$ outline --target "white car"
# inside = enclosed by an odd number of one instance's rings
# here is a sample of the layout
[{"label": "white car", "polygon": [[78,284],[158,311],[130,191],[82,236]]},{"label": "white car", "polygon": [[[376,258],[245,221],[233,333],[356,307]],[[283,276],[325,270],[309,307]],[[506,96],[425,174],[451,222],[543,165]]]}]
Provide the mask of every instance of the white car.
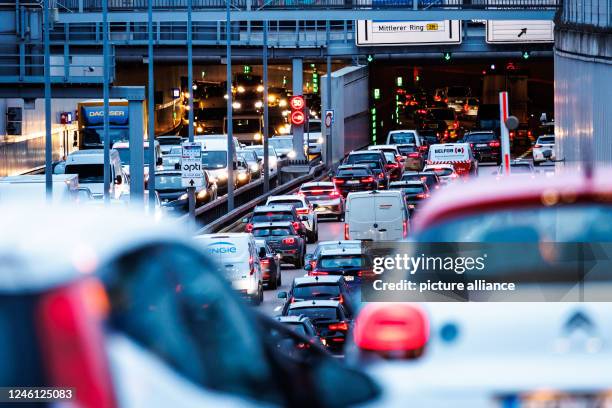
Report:
[{"label": "white car", "polygon": [[278,155],[282,159],[286,158],[291,160],[296,158],[297,155],[293,147],[293,135],[287,136],[276,136],[268,138],[269,146],[273,147]]},{"label": "white car", "polygon": [[307,137],[308,143],[308,153],[312,155],[315,154],[322,154],[322,147],[324,142],[324,138],[322,134],[321,123],[321,119],[310,119],[308,122],[308,129],[304,128],[304,137],[309,136]]},{"label": "white car", "polygon": [[216,261],[219,268],[219,272],[231,283],[233,288],[239,293],[247,297],[255,304],[260,304],[263,300],[263,277],[259,260],[258,252],[258,247],[252,234],[248,233],[226,233],[222,234],[206,234],[195,236],[196,243],[202,247],[203,251]]},{"label": "white car", "polygon": [[451,164],[444,164],[440,163],[438,164],[432,164],[424,166],[423,172],[432,172],[436,174],[440,180],[441,184],[448,184],[458,179],[459,175],[457,174],[453,165]]},{"label": "white car", "polygon": [[269,196],[265,205],[281,204],[286,205],[291,205],[295,208],[297,213],[302,219],[302,223],[306,229],[308,242],[313,243],[318,240],[318,218],[315,211],[317,204],[311,204],[306,197],[296,194],[294,195]]},{"label": "white car", "polygon": [[400,240],[406,238],[408,233],[408,212],[403,193],[397,190],[387,190],[383,191],[353,192],[348,194],[346,201],[344,235],[344,240],[362,240],[367,239],[375,241],[381,241]]},{"label": "white car", "polygon": [[[268,150],[269,173],[271,177],[277,174],[278,168],[278,163],[279,157],[274,147],[269,145]],[[263,145],[252,145],[250,146],[245,146],[242,150],[250,150],[255,151],[259,162],[262,167],[262,173],[263,171],[264,157],[263,153],[264,149]]]},{"label": "white car", "polygon": [[[532,150],[533,164],[538,167],[540,164],[549,160],[555,161],[555,135],[543,135],[538,138]],[[551,155],[549,159],[544,156],[544,153],[549,150]]]}]

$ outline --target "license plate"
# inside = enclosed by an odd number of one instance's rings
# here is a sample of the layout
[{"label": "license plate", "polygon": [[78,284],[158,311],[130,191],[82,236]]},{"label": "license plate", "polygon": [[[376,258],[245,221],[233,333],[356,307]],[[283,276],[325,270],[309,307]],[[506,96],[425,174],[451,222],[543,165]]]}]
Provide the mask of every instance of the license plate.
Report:
[{"label": "license plate", "polygon": [[344,277],[346,281],[354,281],[354,276],[353,276],[348,275]]},{"label": "license plate", "polygon": [[428,125],[430,128],[438,128],[438,125],[436,124],[432,124]]},{"label": "license plate", "polygon": [[476,144],[476,147],[487,147],[487,144],[485,143],[481,144]]},{"label": "license plate", "polygon": [[347,181],[347,184],[356,185],[354,184],[359,184],[359,181],[355,180],[351,180]]}]

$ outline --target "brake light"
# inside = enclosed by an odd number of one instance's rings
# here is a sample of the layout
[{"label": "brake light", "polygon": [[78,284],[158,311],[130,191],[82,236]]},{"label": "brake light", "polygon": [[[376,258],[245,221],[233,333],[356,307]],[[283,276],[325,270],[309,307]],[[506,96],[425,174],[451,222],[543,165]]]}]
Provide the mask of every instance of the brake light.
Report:
[{"label": "brake light", "polygon": [[468,111],[469,109],[469,107],[466,103],[464,106],[464,111]]},{"label": "brake light", "polygon": [[336,184],[343,184],[345,181],[341,179],[335,178],[334,177],[333,182]]},{"label": "brake light", "polygon": [[328,326],[329,330],[340,331],[348,331],[349,327],[348,328],[348,323],[344,321],[341,321],[341,322],[329,324]]},{"label": "brake light", "polygon": [[246,223],[245,231],[250,233],[251,232],[253,231],[253,225],[252,223],[248,223],[247,225]]},{"label": "brake light", "polygon": [[434,100],[436,101],[440,101],[441,99],[441,97],[436,95],[435,97],[434,95]]},{"label": "brake light", "polygon": [[365,177],[367,178],[362,178],[361,181],[363,183],[370,183],[374,181],[374,178],[372,177]]},{"label": "brake light", "polygon": [[397,168],[400,166],[396,163],[390,163],[384,166],[389,169],[395,168]]},{"label": "brake light", "polygon": [[314,270],[309,273],[310,276],[322,276],[329,275],[329,273],[325,271],[314,271]]},{"label": "brake light", "polygon": [[249,258],[249,261],[250,275],[254,275],[255,271],[254,259],[251,255]]},{"label": "brake light", "polygon": [[448,102],[448,98],[445,98],[444,101],[446,104]]},{"label": "brake light", "polygon": [[540,148],[543,146],[539,144],[535,144],[534,147],[535,148]]},{"label": "brake light", "polygon": [[405,238],[407,237],[408,229],[408,222],[409,221],[405,220],[403,222],[403,238]]},{"label": "brake light", "polygon": [[296,213],[300,215],[305,215],[309,213],[309,209],[307,208],[298,208],[300,209],[296,209]]},{"label": "brake light", "polygon": [[458,121],[455,121],[454,124],[454,128],[457,129],[458,129],[459,125]]},{"label": "brake light", "polygon": [[301,227],[301,223],[296,221],[295,221],[293,222],[292,223],[292,224],[295,230],[298,231],[299,231]]},{"label": "brake light", "polygon": [[344,228],[344,238],[345,240],[349,240],[349,228],[348,224],[345,223]]},{"label": "brake light", "polygon": [[382,172],[378,174],[378,178],[381,179],[385,178],[384,177],[384,172],[383,174]]},{"label": "brake light", "polygon": [[42,354],[52,386],[69,387],[76,389],[73,404],[77,406],[103,408],[117,406],[105,351],[101,324],[101,320],[108,309],[108,300],[100,282],[93,280],[86,280],[48,293],[42,297],[36,311],[38,328],[44,340],[41,344]]},{"label": "brake light", "polygon": [[260,263],[263,265],[269,265],[270,261],[269,259],[264,259],[266,258],[262,259],[261,258]]},{"label": "brake light", "polygon": [[296,241],[295,238],[291,237],[287,238],[284,238],[282,241],[282,243],[287,245],[291,245],[295,244]]},{"label": "brake light", "polygon": [[389,304],[379,303],[367,303],[361,310],[355,322],[353,333],[355,344],[360,348],[364,350],[384,352],[413,352],[417,357],[421,353],[429,338],[429,322],[424,312],[417,306],[412,304],[398,303]]},{"label": "brake light", "polygon": [[425,193],[419,193],[415,196],[418,198],[425,199],[423,198],[428,198],[429,196],[429,194]]},{"label": "brake light", "polygon": [[396,161],[400,162],[405,160],[405,158],[401,155],[396,155]]},{"label": "brake light", "polygon": [[420,153],[414,152],[411,153],[410,154],[409,152],[408,157],[413,158],[419,158],[420,155],[418,154]]},{"label": "brake light", "polygon": [[500,146],[500,142],[498,141],[491,141],[489,144],[490,147],[498,147]]},{"label": "brake light", "polygon": [[332,197],[339,197],[340,195],[341,194],[337,191],[335,190],[331,192],[330,192],[329,196]]},{"label": "brake light", "polygon": [[342,294],[340,294],[338,298],[338,302],[341,304],[345,303],[344,302],[344,298]]}]

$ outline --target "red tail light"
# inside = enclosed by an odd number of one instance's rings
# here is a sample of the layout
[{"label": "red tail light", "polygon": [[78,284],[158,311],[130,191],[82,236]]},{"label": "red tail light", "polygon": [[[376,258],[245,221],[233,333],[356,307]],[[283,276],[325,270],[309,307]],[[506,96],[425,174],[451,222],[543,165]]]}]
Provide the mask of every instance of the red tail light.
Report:
[{"label": "red tail light", "polygon": [[413,158],[419,158],[420,155],[418,154],[420,153],[414,152],[411,153],[410,154],[409,152],[408,157]]},{"label": "red tail light", "polygon": [[348,224],[345,223],[344,228],[344,238],[345,240],[349,240],[349,228]]},{"label": "red tail light", "polygon": [[440,101],[441,99],[441,97],[439,96],[434,96],[434,100],[436,101]]},{"label": "red tail light", "polygon": [[489,146],[492,147],[498,147],[500,146],[500,142],[498,141],[491,141],[490,143],[489,141]]},{"label": "red tail light", "polygon": [[291,245],[295,244],[296,241],[295,238],[291,237],[287,238],[284,238],[282,241],[282,243],[287,245]]},{"label": "red tail light", "polygon": [[385,352],[396,352],[400,351],[409,352],[419,352],[427,343],[429,336],[429,323],[425,314],[421,309],[414,305],[402,303],[385,304],[377,303],[367,303],[361,310],[356,320],[353,333],[355,344],[360,348],[365,350]]},{"label": "red tail light", "polygon": [[309,275],[312,276],[324,276],[329,275],[329,273],[325,271],[316,271],[312,270],[314,271],[310,271]]},{"label": "red tail light", "polygon": [[460,124],[456,121],[455,121],[453,126],[454,126],[455,129],[458,129],[459,125]]},{"label": "red tail light", "polygon": [[466,103],[466,105],[464,105],[464,111],[466,111],[466,113],[469,109],[469,107]]},{"label": "red tail light", "polygon": [[255,271],[255,266],[253,256],[249,257],[249,263],[250,271],[250,275],[254,275]]},{"label": "red tail light", "polygon": [[348,323],[344,321],[341,321],[341,322],[329,324],[328,326],[329,330],[340,331],[348,331],[349,327],[348,328]]},{"label": "red tail light", "polygon": [[262,259],[261,258],[260,263],[263,265],[269,265],[270,261],[269,259],[264,259],[266,258]]},{"label": "red tail light", "polygon": [[345,181],[341,179],[335,178],[334,177],[333,182],[336,184],[343,184]]},{"label": "red tail light", "polygon": [[301,223],[296,221],[295,221],[293,222],[292,223],[292,224],[295,230],[298,231],[299,231],[301,227]]},{"label": "red tail light", "polygon": [[448,102],[448,98],[445,98],[444,101],[446,104]]},{"label": "red tail light", "polygon": [[253,224],[249,223],[247,225],[246,223],[245,231],[250,233],[251,232],[253,231]]},{"label": "red tail light", "polygon": [[400,166],[396,163],[390,163],[386,165],[385,164],[385,168],[390,169],[397,168]]},{"label": "red tail light", "polygon": [[41,345],[42,354],[52,386],[75,388],[74,406],[99,408],[116,407],[116,403],[105,350],[101,324],[101,319],[108,309],[108,301],[105,293],[98,281],[88,280],[52,292],[42,297],[37,309],[38,327],[44,339]]},{"label": "red tail light", "polygon": [[337,190],[333,190],[335,191],[330,192],[329,196],[332,197],[339,197],[340,195],[340,194]]},{"label": "red tail light", "polygon": [[534,147],[535,148],[540,148],[543,146],[539,144],[535,144]]},{"label": "red tail light", "polygon": [[405,238],[407,237],[408,229],[408,221],[406,220],[404,221],[403,222],[403,237]]},{"label": "red tail light", "polygon": [[307,208],[296,208],[296,213],[300,215],[305,215],[309,213],[309,209]]},{"label": "red tail light", "polygon": [[370,183],[374,181],[374,178],[372,177],[365,177],[367,178],[363,178],[359,181],[361,181],[361,183]]},{"label": "red tail light", "polygon": [[343,304],[344,302],[344,298],[342,294],[340,294],[338,298],[339,303]]},{"label": "red tail light", "polygon": [[383,174],[382,172],[378,174],[378,178],[381,179],[385,178],[384,177],[384,172]]},{"label": "red tail light", "polygon": [[428,198],[429,196],[429,194],[425,193],[418,193],[416,196],[416,197],[421,199]]}]

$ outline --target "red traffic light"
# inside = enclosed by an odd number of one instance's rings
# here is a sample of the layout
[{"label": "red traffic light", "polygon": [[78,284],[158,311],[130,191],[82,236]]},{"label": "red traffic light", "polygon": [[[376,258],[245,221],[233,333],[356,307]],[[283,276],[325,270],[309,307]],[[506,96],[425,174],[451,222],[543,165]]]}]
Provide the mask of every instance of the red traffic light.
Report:
[{"label": "red traffic light", "polygon": [[305,101],[302,95],[295,95],[297,96],[292,96],[289,101],[290,106],[292,110],[302,110],[305,106]]},{"label": "red traffic light", "polygon": [[305,116],[303,112],[298,110],[291,112],[290,119],[292,124],[297,126],[302,125],[304,124],[305,120]]}]

